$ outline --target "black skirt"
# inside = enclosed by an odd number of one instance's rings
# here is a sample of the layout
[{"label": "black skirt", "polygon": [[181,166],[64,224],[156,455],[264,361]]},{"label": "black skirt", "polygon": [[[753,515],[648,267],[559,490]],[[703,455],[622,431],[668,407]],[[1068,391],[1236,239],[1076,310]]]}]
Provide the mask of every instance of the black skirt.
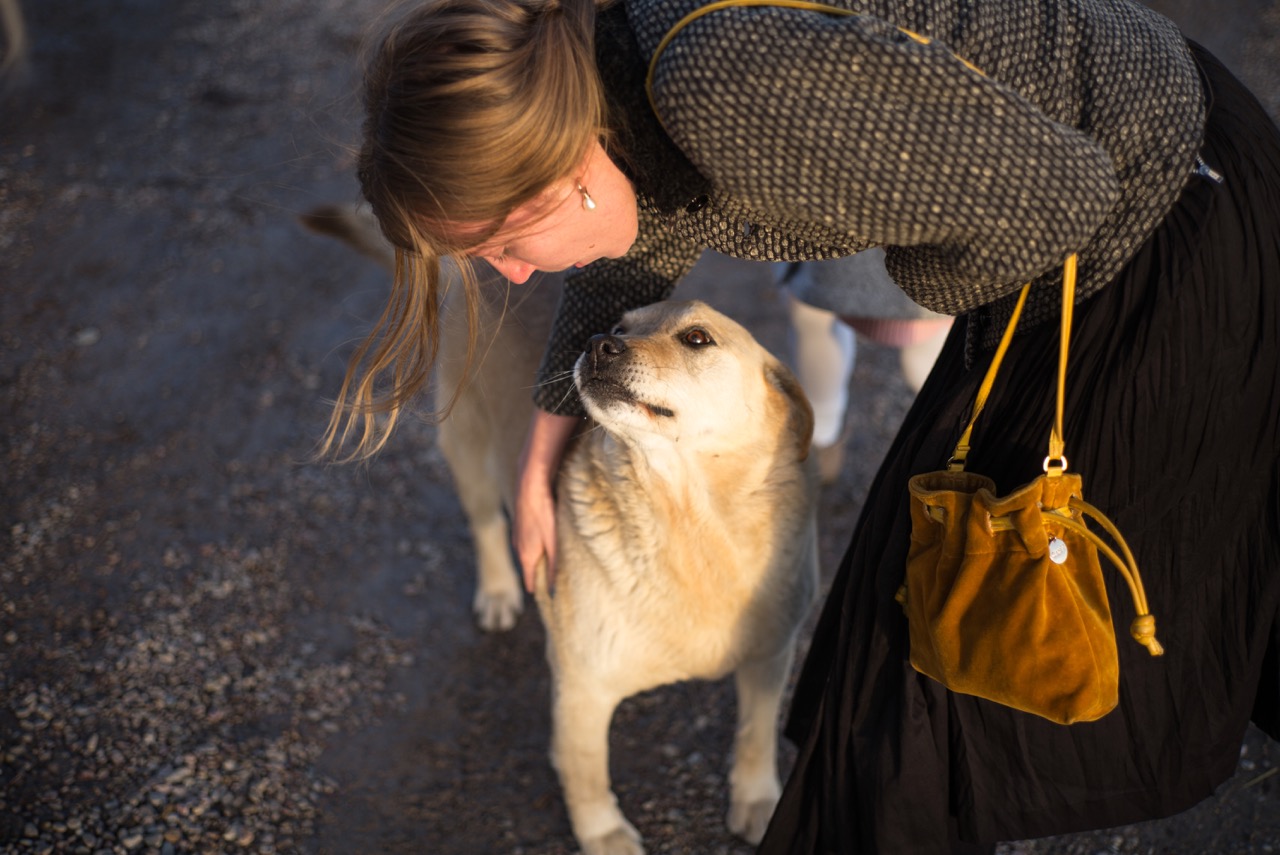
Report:
[{"label": "black skirt", "polygon": [[[1155,659],[1127,636],[1133,605],[1125,584],[1105,567],[1121,662],[1119,707],[1097,722],[1063,726],[983,700],[950,692],[910,668],[906,619],[893,596],[903,579],[909,536],[907,481],[914,474],[944,468],[989,358],[965,359],[966,322],[958,324],[879,471],[822,613],[795,694],[786,731],[800,752],[760,852],[768,853],[962,852],[966,843],[988,843],[1120,825],[1174,814],[1205,798],[1234,771],[1249,720],[1280,739],[1280,351],[1280,133],[1253,96],[1213,58],[1197,48],[1210,104],[1203,159],[1219,176],[1195,174],[1174,209],[1113,283],[1076,309],[1067,391],[1065,438],[1069,468],[1083,475],[1084,497],[1113,519],[1135,552],[1166,655]],[[975,434],[966,469],[992,477],[1003,495],[1040,474],[1053,415],[1058,329],[1052,324],[1018,331]]]}]

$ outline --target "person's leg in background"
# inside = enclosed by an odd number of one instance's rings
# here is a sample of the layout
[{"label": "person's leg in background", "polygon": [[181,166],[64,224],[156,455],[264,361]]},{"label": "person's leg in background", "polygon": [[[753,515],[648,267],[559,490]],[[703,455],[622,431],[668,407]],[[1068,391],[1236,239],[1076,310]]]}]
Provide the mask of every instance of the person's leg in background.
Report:
[{"label": "person's leg in background", "polygon": [[818,460],[822,483],[830,483],[836,479],[842,466],[850,382],[855,364],[857,344],[855,331],[830,311],[806,304],[784,289],[783,296],[790,317],[793,367],[813,409],[814,417],[813,448]]},{"label": "person's leg in background", "polygon": [[878,344],[898,348],[902,376],[913,392],[918,392],[931,370],[949,330],[952,318],[931,313],[910,301],[892,281],[884,268],[882,250],[869,250],[846,259],[777,265],[776,276],[790,319],[793,368],[814,409],[815,423],[813,442],[823,483],[832,483],[838,476],[843,465],[850,384],[856,361],[859,334]]}]

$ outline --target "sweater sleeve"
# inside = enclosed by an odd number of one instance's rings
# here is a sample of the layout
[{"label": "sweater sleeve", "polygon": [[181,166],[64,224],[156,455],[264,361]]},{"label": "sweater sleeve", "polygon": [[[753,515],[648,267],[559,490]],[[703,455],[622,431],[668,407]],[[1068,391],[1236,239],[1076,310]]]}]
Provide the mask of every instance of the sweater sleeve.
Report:
[{"label": "sweater sleeve", "polygon": [[534,396],[535,404],[548,412],[580,416],[585,414],[573,384],[573,367],[591,337],[609,331],[628,310],[666,299],[677,283],[698,261],[701,249],[662,227],[643,197],[640,201],[638,235],[635,243],[625,257],[597,261],[566,278],[547,347],[538,373]]},{"label": "sweater sleeve", "polygon": [[[895,280],[910,293],[912,282],[945,280],[962,289],[1018,284],[1051,269],[1086,243],[1119,199],[1119,185],[1108,152],[1089,135],[1051,118],[1009,87],[970,68],[941,43],[921,44],[888,22],[869,16],[840,16],[777,8],[732,8],[713,13],[689,24],[666,48],[655,71],[654,94],[658,112],[674,141],[716,186],[768,211],[833,227],[862,243],[888,246]],[[937,311],[954,312],[957,306],[929,305]]]}]

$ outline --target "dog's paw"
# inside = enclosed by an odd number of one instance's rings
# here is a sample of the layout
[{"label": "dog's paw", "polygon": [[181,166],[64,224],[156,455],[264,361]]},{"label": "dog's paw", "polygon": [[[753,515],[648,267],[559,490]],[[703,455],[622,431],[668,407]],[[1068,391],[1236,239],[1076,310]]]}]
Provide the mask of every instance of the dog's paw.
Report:
[{"label": "dog's paw", "polygon": [[477,589],[473,603],[473,608],[479,628],[487,632],[507,631],[513,628],[523,609],[523,595],[519,588],[515,586],[514,590],[487,591],[483,589]]},{"label": "dog's paw", "polygon": [[602,836],[586,840],[580,840],[582,855],[644,855],[644,850],[639,833],[632,825],[624,820],[622,826]]},{"label": "dog's paw", "polygon": [[753,845],[759,844],[764,835],[777,803],[777,798],[763,800],[736,802],[732,802],[727,819],[728,829],[735,835]]}]

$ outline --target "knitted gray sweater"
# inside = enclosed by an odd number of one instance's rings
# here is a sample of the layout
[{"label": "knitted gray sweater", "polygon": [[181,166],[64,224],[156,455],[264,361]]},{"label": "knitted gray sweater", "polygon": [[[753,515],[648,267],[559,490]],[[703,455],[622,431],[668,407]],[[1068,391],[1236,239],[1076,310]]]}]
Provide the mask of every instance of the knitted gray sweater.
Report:
[{"label": "knitted gray sweater", "polygon": [[[1022,324],[1026,328],[1057,315],[1061,262],[1079,252],[1078,301],[1110,282],[1172,206],[1195,166],[1205,114],[1200,78],[1184,39],[1171,22],[1130,0],[828,0],[857,14],[851,17],[772,7],[726,8],[693,21],[669,44],[658,61],[653,90],[661,125],[650,109],[643,88],[648,59],[667,30],[706,0],[628,0],[600,12],[596,49],[617,135],[615,157],[635,183],[640,203],[640,234],[627,257],[595,263],[569,276],[534,396],[540,407],[581,415],[568,373],[589,336],[607,330],[630,308],[665,298],[706,247],[747,260],[813,260],[840,256],[882,245],[891,277],[916,303],[952,315],[982,309],[992,322],[1007,315],[1008,295],[1035,279]],[[930,37],[931,44],[919,44],[901,29]]]}]

